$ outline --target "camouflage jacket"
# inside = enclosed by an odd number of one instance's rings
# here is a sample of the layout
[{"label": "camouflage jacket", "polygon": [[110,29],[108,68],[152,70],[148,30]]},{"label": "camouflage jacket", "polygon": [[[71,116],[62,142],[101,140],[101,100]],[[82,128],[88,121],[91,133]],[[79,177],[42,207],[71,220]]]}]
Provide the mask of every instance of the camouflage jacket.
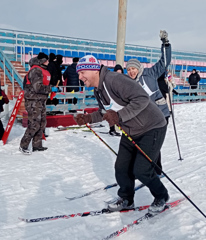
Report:
[{"label": "camouflage jacket", "polygon": [[[28,74],[28,79],[30,83],[31,84],[26,84],[25,88],[24,89],[24,96],[25,100],[37,100],[35,101],[41,100],[46,101],[48,97],[48,94],[51,93],[51,85],[44,85],[43,82],[43,74],[41,69],[39,68],[34,68],[30,70]],[[46,69],[46,66],[43,65],[41,60],[37,59],[37,57],[33,57],[29,62],[29,64],[32,68],[33,65],[37,65],[44,69]]]}]

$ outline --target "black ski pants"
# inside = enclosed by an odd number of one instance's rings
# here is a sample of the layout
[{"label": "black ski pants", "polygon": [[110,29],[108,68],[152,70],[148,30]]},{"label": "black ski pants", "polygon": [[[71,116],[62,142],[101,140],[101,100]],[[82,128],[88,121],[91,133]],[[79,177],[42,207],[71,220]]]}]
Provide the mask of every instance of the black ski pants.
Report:
[{"label": "black ski pants", "polygon": [[[135,146],[125,135],[122,135],[119,148],[118,154],[115,165],[115,174],[117,182],[120,187],[118,191],[118,195],[122,198],[131,201],[133,200],[134,196],[135,179],[137,179],[147,186],[154,197],[159,199],[163,198],[167,196],[167,190],[160,180],[156,173],[153,165]],[[167,126],[163,126],[165,127],[153,129],[147,132],[140,136],[136,137],[132,137],[136,144],[149,156],[152,161],[156,162],[162,145],[165,137],[166,131]]]}]

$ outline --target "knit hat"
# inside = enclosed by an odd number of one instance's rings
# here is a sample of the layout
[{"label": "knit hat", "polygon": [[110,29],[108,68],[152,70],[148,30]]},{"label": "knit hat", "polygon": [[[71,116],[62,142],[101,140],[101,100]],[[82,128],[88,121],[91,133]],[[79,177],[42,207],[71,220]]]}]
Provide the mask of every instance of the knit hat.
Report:
[{"label": "knit hat", "polygon": [[39,53],[37,57],[39,60],[42,59],[47,59],[45,61],[49,59],[48,56],[49,55],[44,54],[46,53],[40,52]]},{"label": "knit hat", "polygon": [[100,64],[96,58],[92,55],[87,55],[83,57],[82,57],[77,64],[76,71],[77,72],[81,71],[82,70],[95,70],[99,71],[100,69]]},{"label": "knit hat", "polygon": [[121,70],[122,73],[124,73],[124,71],[121,65],[119,64],[117,64],[114,68],[114,72],[117,72],[117,70]]},{"label": "knit hat", "polygon": [[126,69],[130,68],[128,67],[133,67],[138,69],[138,71],[141,67],[141,65],[140,61],[136,60],[138,59],[133,58],[129,60],[126,65]]}]

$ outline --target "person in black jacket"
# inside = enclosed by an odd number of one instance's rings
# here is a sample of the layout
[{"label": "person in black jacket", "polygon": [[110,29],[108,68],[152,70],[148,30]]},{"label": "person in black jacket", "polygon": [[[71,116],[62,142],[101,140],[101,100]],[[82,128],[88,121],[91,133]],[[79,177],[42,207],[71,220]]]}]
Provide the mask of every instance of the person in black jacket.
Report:
[{"label": "person in black jacket", "polygon": [[73,57],[73,63],[67,67],[67,68],[63,74],[63,77],[66,82],[67,80],[67,86],[70,86],[66,88],[67,92],[73,92],[71,91],[78,92],[79,90],[79,85],[84,86],[84,83],[80,80],[79,79],[78,73],[76,71],[77,62],[79,61],[79,58],[75,57],[74,59]]},{"label": "person in black jacket", "polygon": [[[63,85],[62,80],[61,67],[62,61],[63,63],[62,58],[64,56],[60,55],[55,55],[54,53],[50,53],[49,58],[49,62],[47,70],[50,72],[51,76],[50,85],[55,86],[58,84],[58,86],[62,86]],[[59,81],[59,84],[58,82]]]},{"label": "person in black jacket", "polygon": [[[189,83],[191,87],[191,89],[196,89],[199,81],[201,80],[200,76],[197,72],[196,69],[193,69],[193,70],[190,76],[189,77]],[[193,94],[192,92],[192,96],[194,94],[196,96],[197,96],[197,92],[194,92]]]},{"label": "person in black jacket", "polygon": [[[68,83],[65,85],[70,86],[66,88],[67,93],[68,92],[73,92],[71,91],[78,92],[79,90],[79,86],[84,86],[84,83],[80,80],[79,79],[78,73],[76,71],[76,67],[79,60],[80,59],[76,57],[74,58],[73,59],[73,63],[67,67],[67,68],[63,74],[63,76],[64,80]],[[77,103],[77,99],[75,98],[73,99],[68,99],[68,103],[72,103],[75,104]],[[81,89],[82,91],[82,88]]]}]

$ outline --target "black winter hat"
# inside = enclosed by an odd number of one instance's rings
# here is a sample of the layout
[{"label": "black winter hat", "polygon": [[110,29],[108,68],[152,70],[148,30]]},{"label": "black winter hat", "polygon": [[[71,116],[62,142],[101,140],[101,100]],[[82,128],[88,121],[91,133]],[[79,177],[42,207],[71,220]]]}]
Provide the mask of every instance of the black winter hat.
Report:
[{"label": "black winter hat", "polygon": [[63,62],[62,58],[63,60],[63,56],[59,54],[57,56],[56,54],[57,62],[57,63],[62,64]]},{"label": "black winter hat", "polygon": [[44,59],[48,60],[48,55],[44,54],[46,53],[40,52],[39,53],[37,57],[40,61],[40,59]]},{"label": "black winter hat", "polygon": [[78,57],[74,57],[73,59],[73,63],[77,63],[79,60],[79,58]]},{"label": "black winter hat", "polygon": [[49,56],[49,61],[52,61],[56,59],[56,55],[54,53],[50,53]]},{"label": "black winter hat", "polygon": [[117,64],[114,68],[114,72],[117,72],[117,70],[121,70],[122,73],[124,73],[124,71],[121,65],[119,64]]}]

